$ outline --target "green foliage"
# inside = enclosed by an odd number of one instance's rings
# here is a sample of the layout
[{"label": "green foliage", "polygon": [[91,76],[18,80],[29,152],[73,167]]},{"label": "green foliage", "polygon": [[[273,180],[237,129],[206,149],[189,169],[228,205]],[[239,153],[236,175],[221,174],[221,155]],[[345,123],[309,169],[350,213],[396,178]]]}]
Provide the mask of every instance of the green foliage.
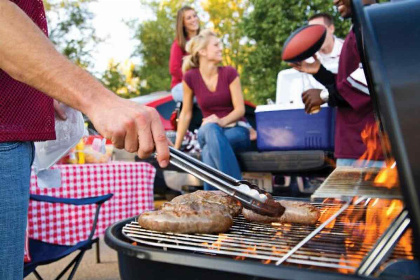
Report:
[{"label": "green foliage", "polygon": [[241,79],[244,85],[249,90],[248,97],[258,104],[264,104],[268,98],[275,100],[276,80],[278,72],[289,67],[286,63],[281,61],[281,55],[284,42],[293,31],[307,23],[307,18],[318,12],[328,12],[335,16],[336,24],[336,35],[343,38],[351,26],[349,22],[343,22],[333,7],[332,1],[318,0],[289,0],[285,1],[271,0],[250,0],[253,10],[244,18],[243,27],[245,36],[248,38],[248,45],[251,50],[247,58],[247,62],[244,66],[244,71]]},{"label": "green foliage", "polygon": [[95,1],[93,0],[68,0],[62,1],[44,0],[44,4],[46,9],[49,23],[53,22],[55,24],[49,24],[50,32],[49,36],[52,42],[56,45],[57,49],[71,60],[81,67],[86,68],[93,65],[91,53],[102,39],[95,35],[95,31],[91,23],[94,14],[88,10],[88,3]]}]

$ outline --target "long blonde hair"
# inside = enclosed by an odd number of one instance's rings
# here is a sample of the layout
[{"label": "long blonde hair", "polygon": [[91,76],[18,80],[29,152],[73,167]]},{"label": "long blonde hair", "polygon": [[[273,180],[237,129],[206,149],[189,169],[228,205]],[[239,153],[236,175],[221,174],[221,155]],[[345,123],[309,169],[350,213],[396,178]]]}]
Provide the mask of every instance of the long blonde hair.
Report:
[{"label": "long blonde hair", "polygon": [[[184,6],[178,10],[177,14],[176,27],[176,31],[175,38],[181,48],[181,49],[185,50],[187,39],[187,31],[185,27],[184,26],[184,16],[185,12],[190,10],[195,11],[192,7],[188,6]],[[200,27],[197,32],[197,35],[200,31]]]},{"label": "long blonde hair", "polygon": [[199,66],[199,51],[207,47],[212,36],[213,37],[217,37],[217,35],[212,31],[208,29],[201,31],[198,35],[192,38],[186,45],[186,52],[190,54],[186,56],[185,56],[183,60],[182,69],[183,73],[185,73],[189,70],[193,68],[198,68]]}]

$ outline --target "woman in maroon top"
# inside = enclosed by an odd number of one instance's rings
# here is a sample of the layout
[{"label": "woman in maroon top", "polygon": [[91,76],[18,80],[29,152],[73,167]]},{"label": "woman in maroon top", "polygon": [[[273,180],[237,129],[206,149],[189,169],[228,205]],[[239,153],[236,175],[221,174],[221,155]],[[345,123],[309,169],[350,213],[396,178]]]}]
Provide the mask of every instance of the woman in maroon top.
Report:
[{"label": "woman in maroon top", "polygon": [[[240,81],[237,71],[231,66],[226,67],[218,66],[222,60],[222,49],[220,41],[212,31],[205,30],[188,42],[186,50],[191,54],[185,57],[183,65],[184,77],[183,87],[184,91],[183,104],[179,119],[175,148],[179,149],[192,117],[193,96],[195,96],[204,116],[202,124],[198,132],[198,138],[202,151],[202,158],[203,162],[237,179],[241,179],[241,172],[234,151],[247,149],[250,145],[249,128],[237,124],[245,121],[244,117],[245,107],[241,89]],[[204,189],[208,190],[213,188],[205,182]]]},{"label": "woman in maroon top", "polygon": [[196,11],[189,6],[185,6],[178,10],[177,16],[176,29],[176,36],[171,48],[169,64],[169,71],[172,77],[171,84],[171,92],[175,101],[182,102],[183,91],[182,82],[182,59],[188,54],[185,50],[185,46],[188,40],[197,35],[200,31],[199,22]]}]

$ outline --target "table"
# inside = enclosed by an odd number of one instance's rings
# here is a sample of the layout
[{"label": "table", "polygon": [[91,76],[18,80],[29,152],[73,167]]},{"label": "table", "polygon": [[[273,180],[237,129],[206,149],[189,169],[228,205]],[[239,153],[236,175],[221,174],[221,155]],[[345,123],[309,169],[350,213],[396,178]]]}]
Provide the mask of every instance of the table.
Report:
[{"label": "table", "polygon": [[[35,194],[66,198],[80,198],[104,195],[110,193],[115,194],[112,198],[102,205],[96,230],[95,237],[103,235],[106,228],[117,221],[131,217],[154,208],[153,191],[153,183],[156,170],[151,164],[142,162],[113,162],[105,164],[74,164],[56,165],[52,167],[61,171],[62,186],[58,188],[38,188],[37,183],[37,177],[32,172],[30,192]],[[31,201],[29,206],[28,223],[28,233],[30,238],[61,245],[71,245],[87,238],[90,232],[96,205],[78,206]]]}]

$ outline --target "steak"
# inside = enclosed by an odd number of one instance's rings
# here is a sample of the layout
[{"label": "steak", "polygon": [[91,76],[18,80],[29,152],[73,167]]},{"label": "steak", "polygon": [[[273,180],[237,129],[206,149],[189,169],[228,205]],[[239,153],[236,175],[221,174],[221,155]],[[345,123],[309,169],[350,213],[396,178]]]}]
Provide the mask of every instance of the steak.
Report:
[{"label": "steak", "polygon": [[262,215],[256,213],[251,210],[243,208],[242,212],[243,216],[249,221],[255,222],[266,223],[278,222],[281,223],[293,223],[307,225],[314,225],[318,220],[320,216],[320,211],[316,207],[309,203],[299,201],[281,200],[277,202],[280,203],[284,208],[285,206],[285,211],[282,215],[277,217],[273,217]]}]

